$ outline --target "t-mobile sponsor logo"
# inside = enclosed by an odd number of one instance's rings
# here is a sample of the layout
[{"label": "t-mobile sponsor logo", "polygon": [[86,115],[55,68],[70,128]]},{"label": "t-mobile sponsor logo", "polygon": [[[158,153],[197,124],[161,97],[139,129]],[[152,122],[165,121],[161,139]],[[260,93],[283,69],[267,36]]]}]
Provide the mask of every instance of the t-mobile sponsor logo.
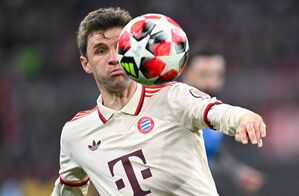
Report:
[{"label": "t-mobile sponsor logo", "polygon": [[[114,177],[114,169],[113,171],[114,166],[117,162],[121,161],[121,162],[123,166],[127,177],[135,196],[143,196],[148,194],[151,193],[151,190],[142,190],[142,189],[139,184],[137,179],[132,165],[129,159],[129,157],[137,157],[141,159],[144,165],[146,162],[143,153],[141,149],[136,151],[118,158],[108,162],[109,169],[112,176]],[[145,179],[149,178],[152,176],[151,172],[149,168],[148,168],[141,171],[141,174],[144,180]],[[118,189],[119,190],[125,187],[125,185],[123,179],[120,179],[115,182]]]}]

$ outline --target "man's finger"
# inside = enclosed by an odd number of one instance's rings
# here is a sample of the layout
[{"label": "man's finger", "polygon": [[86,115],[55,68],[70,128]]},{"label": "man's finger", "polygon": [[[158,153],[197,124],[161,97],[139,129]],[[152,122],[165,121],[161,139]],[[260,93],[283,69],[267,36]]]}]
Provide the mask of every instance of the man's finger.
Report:
[{"label": "man's finger", "polygon": [[255,127],[253,122],[249,122],[248,124],[247,122],[246,129],[247,133],[252,144],[257,144],[257,139]]},{"label": "man's finger", "polygon": [[258,147],[262,147],[263,145],[263,141],[261,137],[258,141],[258,145],[257,143]]},{"label": "man's finger", "polygon": [[263,145],[263,140],[262,142],[263,134],[265,134],[265,124],[262,122],[260,122],[256,124],[256,132],[258,144],[258,147],[262,147]]},{"label": "man's finger", "polygon": [[246,126],[245,125],[241,125],[238,130],[238,132],[240,136],[241,141],[243,144],[247,144],[248,142],[247,134],[246,130]]},{"label": "man's finger", "polygon": [[261,133],[261,137],[266,137],[266,125],[263,123],[261,123],[260,126]]},{"label": "man's finger", "polygon": [[257,140],[257,145],[261,139],[262,139],[261,134],[260,124],[262,123],[259,122],[254,122],[253,124],[255,131],[256,138]]},{"label": "man's finger", "polygon": [[238,142],[242,142],[242,139],[240,133],[240,127],[239,127],[236,132],[235,136],[235,140]]},{"label": "man's finger", "polygon": [[236,133],[235,137],[235,141],[240,142],[241,142],[241,141],[240,137],[238,133]]}]

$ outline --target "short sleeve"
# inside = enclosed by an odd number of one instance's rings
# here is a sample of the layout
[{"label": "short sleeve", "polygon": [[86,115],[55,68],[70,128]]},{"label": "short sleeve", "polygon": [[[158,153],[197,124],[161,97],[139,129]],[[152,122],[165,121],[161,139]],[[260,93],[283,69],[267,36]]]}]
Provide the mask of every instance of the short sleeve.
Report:
[{"label": "short sleeve", "polygon": [[177,83],[176,85],[172,86],[167,94],[168,103],[174,115],[181,125],[188,129],[192,131],[197,131],[205,127],[211,127],[211,126],[207,118],[207,115],[209,108],[216,104],[221,104],[221,101],[217,100],[216,98],[212,98],[207,94],[195,88],[183,83]]},{"label": "short sleeve", "polygon": [[54,189],[52,193],[52,196],[69,195],[86,195],[87,193],[88,188],[89,184],[89,179],[87,175],[81,167],[72,159],[72,154],[66,149],[69,149],[67,142],[65,139],[66,135],[65,133],[65,129],[62,131],[61,138],[60,162],[60,169],[59,171],[60,177],[56,180]]}]

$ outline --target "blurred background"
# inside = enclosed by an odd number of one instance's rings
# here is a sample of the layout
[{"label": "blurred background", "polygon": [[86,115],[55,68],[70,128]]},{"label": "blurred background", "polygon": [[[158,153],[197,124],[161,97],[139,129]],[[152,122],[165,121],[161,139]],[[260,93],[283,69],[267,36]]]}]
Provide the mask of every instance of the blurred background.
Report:
[{"label": "blurred background", "polygon": [[[191,48],[193,43],[201,43],[207,45],[215,45],[222,50],[227,62],[227,81],[221,97],[224,102],[249,108],[263,115],[268,125],[268,135],[263,149],[258,149],[254,146],[236,144],[232,138],[227,137],[225,142],[237,158],[265,173],[267,177],[265,185],[254,195],[267,196],[297,196],[299,191],[299,40],[299,0],[224,0],[136,0],[132,1],[114,0],[9,0],[0,0],[0,154],[0,196],[37,196],[49,195],[59,171],[59,146],[61,130],[65,122],[69,120],[79,111],[94,108],[98,93],[93,77],[83,73],[79,60],[79,55],[76,44],[76,33],[80,20],[90,11],[101,7],[118,6],[128,9],[133,17],[150,12],[165,14],[176,20],[183,28],[188,36]],[[222,195],[243,195],[232,189],[228,189]],[[229,180],[223,183],[228,187],[232,187]]]}]

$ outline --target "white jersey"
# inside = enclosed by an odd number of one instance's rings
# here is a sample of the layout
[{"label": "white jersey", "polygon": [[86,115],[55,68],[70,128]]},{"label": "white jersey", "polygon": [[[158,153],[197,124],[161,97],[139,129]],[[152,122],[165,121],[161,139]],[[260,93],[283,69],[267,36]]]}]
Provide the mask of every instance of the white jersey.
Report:
[{"label": "white jersey", "polygon": [[101,196],[116,196],[120,195],[129,196],[157,195],[162,196],[170,195],[187,196],[213,196],[218,195],[208,165],[203,140],[200,129],[204,127],[213,127],[222,130],[227,134],[234,134],[240,116],[249,110],[225,104],[185,84],[173,82],[159,87],[148,87],[138,84],[136,92],[126,106],[119,111],[115,111],[102,105],[102,100],[100,96],[94,109],[86,112],[80,112],[70,121],[65,124],[61,136],[60,177],[56,182],[52,195],[86,195],[88,186],[90,179]]}]

